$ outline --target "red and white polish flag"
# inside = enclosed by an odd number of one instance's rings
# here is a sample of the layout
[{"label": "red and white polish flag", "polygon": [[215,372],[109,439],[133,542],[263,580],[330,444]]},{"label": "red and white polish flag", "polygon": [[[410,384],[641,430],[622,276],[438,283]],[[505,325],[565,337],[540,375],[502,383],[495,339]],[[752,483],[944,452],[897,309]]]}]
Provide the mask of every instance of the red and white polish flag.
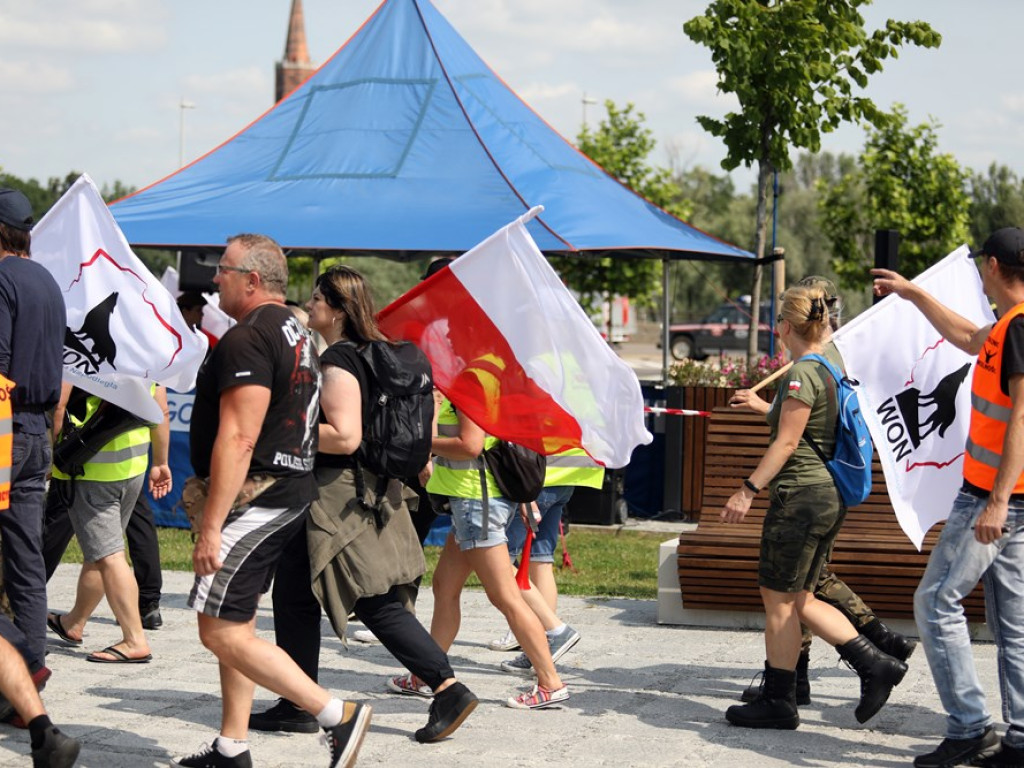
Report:
[{"label": "red and white polish flag", "polygon": [[644,423],[644,405],[639,383],[633,370],[615,355],[541,253],[524,225],[543,208],[537,207],[505,227],[383,309],[378,317],[382,331],[392,338],[414,341],[432,362],[435,384],[453,404],[488,433],[549,455],[573,446],[583,448],[593,459],[611,468],[626,466],[635,447],[653,440]]}]

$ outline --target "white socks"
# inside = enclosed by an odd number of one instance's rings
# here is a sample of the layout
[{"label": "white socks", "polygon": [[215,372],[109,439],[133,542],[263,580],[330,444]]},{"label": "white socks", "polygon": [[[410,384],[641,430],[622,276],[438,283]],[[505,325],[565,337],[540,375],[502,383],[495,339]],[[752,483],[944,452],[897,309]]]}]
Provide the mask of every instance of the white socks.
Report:
[{"label": "white socks", "polygon": [[342,722],[345,711],[345,702],[336,698],[332,698],[320,713],[315,716],[321,728],[327,728],[335,726]]},{"label": "white socks", "polygon": [[222,735],[218,735],[216,742],[216,748],[219,753],[226,757],[235,757],[249,750],[248,740],[238,740],[228,738]]},{"label": "white socks", "polygon": [[550,630],[546,630],[546,635],[549,637],[554,637],[558,636],[564,632],[567,627],[567,624],[563,623],[557,627]]}]

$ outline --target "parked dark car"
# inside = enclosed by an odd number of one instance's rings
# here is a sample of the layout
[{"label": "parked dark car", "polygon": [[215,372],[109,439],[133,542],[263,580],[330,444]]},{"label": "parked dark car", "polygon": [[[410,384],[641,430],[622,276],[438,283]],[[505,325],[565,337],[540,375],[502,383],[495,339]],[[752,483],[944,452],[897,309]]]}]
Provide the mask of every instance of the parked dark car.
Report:
[{"label": "parked dark car", "polygon": [[[743,297],[735,302],[725,302],[698,322],[670,324],[669,329],[670,352],[675,360],[682,360],[688,358],[703,359],[710,355],[725,352],[746,352],[749,334],[750,312],[749,297]],[[770,319],[770,304],[760,306],[761,319],[758,337],[758,348],[763,353],[767,353],[771,334]]]}]

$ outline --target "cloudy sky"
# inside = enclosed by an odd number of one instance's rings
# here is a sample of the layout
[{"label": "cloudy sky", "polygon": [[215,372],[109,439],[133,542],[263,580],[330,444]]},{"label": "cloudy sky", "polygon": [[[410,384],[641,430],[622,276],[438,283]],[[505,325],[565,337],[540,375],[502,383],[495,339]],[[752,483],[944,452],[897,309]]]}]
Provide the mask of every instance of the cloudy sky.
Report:
[{"label": "cloudy sky", "polygon": [[[275,61],[283,54],[290,0],[0,0],[0,170],[42,180],[74,170],[86,171],[100,184],[117,180],[141,187],[177,169],[183,137],[186,162],[216,146],[268,109],[273,97]],[[724,115],[735,103],[715,93],[715,75],[707,50],[692,44],[682,31],[682,22],[702,12],[706,3],[693,0],[434,0],[436,6],[481,56],[536,111],[566,138],[575,137],[585,114],[593,126],[603,113],[602,100],[636,104],[660,143],[652,161],[719,169],[722,145],[698,127],[695,114]],[[884,23],[885,15],[929,21],[944,37],[940,50],[907,49],[871,81],[867,94],[881,106],[904,102],[914,124],[933,118],[940,122],[940,147],[970,168],[983,169],[994,160],[1024,175],[1024,90],[1020,87],[1019,32],[1024,26],[1024,4],[986,0],[903,0],[877,3],[867,13],[870,29]],[[378,6],[377,0],[303,0],[309,44],[314,62],[323,63]],[[848,128],[826,138],[824,149],[857,154],[865,138],[858,128]],[[747,184],[754,176],[737,172],[736,183]],[[584,107],[584,94],[599,103]],[[183,99],[195,108],[181,110]]]}]

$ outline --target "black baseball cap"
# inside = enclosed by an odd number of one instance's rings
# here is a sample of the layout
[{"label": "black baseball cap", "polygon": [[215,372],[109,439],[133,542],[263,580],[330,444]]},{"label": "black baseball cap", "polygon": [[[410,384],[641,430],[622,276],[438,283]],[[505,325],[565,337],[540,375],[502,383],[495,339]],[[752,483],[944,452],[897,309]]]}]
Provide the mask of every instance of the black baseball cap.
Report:
[{"label": "black baseball cap", "polygon": [[1024,229],[1017,227],[1004,227],[991,234],[982,247],[971,252],[971,257],[983,256],[996,258],[999,262],[1008,266],[1017,267],[1024,266]]},{"label": "black baseball cap", "polygon": [[454,261],[454,257],[444,257],[434,260],[429,264],[420,280],[424,280],[430,277],[440,270]]},{"label": "black baseball cap", "polygon": [[0,222],[20,230],[28,231],[32,228],[34,219],[31,205],[25,195],[20,191],[9,188],[0,188]]}]

